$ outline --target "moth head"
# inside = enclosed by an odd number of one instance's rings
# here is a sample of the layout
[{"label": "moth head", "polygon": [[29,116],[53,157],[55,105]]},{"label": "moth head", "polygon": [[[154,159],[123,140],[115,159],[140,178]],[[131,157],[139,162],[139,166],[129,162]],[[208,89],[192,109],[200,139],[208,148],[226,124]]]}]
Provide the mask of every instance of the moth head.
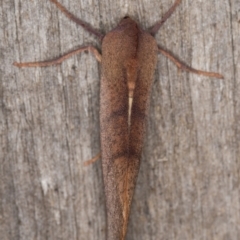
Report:
[{"label": "moth head", "polygon": [[137,26],[137,24],[132,18],[127,15],[126,16],[122,18],[119,24],[120,26],[125,25],[133,25]]},{"label": "moth head", "polygon": [[117,28],[120,30],[121,30],[125,29],[123,30],[125,31],[127,35],[131,36],[135,36],[138,33],[139,29],[138,25],[132,18],[127,15],[121,19],[119,23]]}]

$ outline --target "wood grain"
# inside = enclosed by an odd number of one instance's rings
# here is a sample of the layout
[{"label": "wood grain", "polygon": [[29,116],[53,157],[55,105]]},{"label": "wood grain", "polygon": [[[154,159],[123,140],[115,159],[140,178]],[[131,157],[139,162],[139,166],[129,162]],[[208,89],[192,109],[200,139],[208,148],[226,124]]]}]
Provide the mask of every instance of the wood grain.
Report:
[{"label": "wood grain", "polygon": [[[47,68],[18,70],[12,66],[12,62],[50,59],[78,47],[87,42],[100,46],[90,35],[60,14],[49,1],[19,1],[5,0],[0,5],[0,60],[0,144],[0,197],[1,201],[0,220],[0,239],[105,239],[106,228],[105,221],[104,197],[100,161],[90,167],[84,168],[82,163],[96,154],[99,150],[99,77],[98,64],[90,54],[83,54],[68,60],[60,66]],[[240,130],[239,124],[240,114],[240,69],[238,64],[240,56],[239,12],[240,6],[239,1],[193,1],[183,1],[174,14],[165,24],[156,37],[158,43],[195,68],[223,73],[225,80],[212,79],[179,71],[165,56],[158,55],[158,68],[155,78],[151,100],[147,134],[137,187],[133,202],[127,239],[178,239],[196,240],[205,239],[238,239],[240,234],[239,198]],[[160,1],[96,1],[86,2],[65,0],[61,2],[76,16],[89,22],[104,33],[115,27],[121,18],[127,14],[137,20],[144,29],[152,26],[173,3],[166,0]]]}]

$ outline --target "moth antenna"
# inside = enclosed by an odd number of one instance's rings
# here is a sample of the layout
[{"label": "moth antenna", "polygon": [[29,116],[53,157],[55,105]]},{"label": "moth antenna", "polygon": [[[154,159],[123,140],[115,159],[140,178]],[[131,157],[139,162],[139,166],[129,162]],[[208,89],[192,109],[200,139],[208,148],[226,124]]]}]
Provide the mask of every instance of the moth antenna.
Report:
[{"label": "moth antenna", "polygon": [[149,33],[154,36],[158,31],[160,28],[169,17],[170,17],[177,7],[181,2],[181,0],[176,0],[174,4],[170,8],[164,15],[161,20],[160,20],[153,25],[149,30]]},{"label": "moth antenna", "polygon": [[103,39],[104,35],[84,21],[78,18],[71,13],[61,4],[56,0],[50,0],[51,2],[55,4],[58,9],[63,13],[71,20],[75,22],[77,24],[81,26],[87,31],[92,34],[93,34],[101,40]]}]

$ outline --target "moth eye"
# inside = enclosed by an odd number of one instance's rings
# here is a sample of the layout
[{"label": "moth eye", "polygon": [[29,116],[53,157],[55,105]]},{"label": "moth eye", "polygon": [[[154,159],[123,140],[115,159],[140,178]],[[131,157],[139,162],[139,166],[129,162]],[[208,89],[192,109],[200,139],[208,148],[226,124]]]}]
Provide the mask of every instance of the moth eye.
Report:
[{"label": "moth eye", "polygon": [[130,17],[129,16],[126,16],[122,19],[126,19]]}]

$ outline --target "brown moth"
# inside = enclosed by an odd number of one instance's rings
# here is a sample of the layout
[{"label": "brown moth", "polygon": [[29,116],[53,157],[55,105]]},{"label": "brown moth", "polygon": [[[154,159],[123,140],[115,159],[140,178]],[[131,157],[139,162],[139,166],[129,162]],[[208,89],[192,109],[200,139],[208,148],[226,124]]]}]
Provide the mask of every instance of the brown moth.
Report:
[{"label": "brown moth", "polygon": [[100,94],[100,117],[101,139],[101,148],[102,166],[106,199],[107,219],[107,240],[124,240],[126,235],[131,203],[139,169],[144,137],[149,100],[157,58],[158,51],[162,53],[169,58],[181,69],[212,77],[223,78],[223,76],[217,73],[207,72],[194,69],[182,63],[165,50],[157,46],[157,42],[153,37],[157,32],[161,26],[174,11],[182,0],[176,0],[174,4],[163,17],[163,18],[152,27],[149,32],[142,30],[134,20],[127,16],[122,19],[115,29],[111,31],[104,36],[98,31],[93,28],[67,11],[62,5],[55,0],[51,0],[66,16],[102,40],[102,57],[94,47],[90,46],[82,47],[63,56],[55,60],[39,62],[19,63],[14,63],[15,66],[22,67],[26,67],[47,66],[61,63],[65,59],[77,53],[87,50],[93,52],[102,67]]}]

